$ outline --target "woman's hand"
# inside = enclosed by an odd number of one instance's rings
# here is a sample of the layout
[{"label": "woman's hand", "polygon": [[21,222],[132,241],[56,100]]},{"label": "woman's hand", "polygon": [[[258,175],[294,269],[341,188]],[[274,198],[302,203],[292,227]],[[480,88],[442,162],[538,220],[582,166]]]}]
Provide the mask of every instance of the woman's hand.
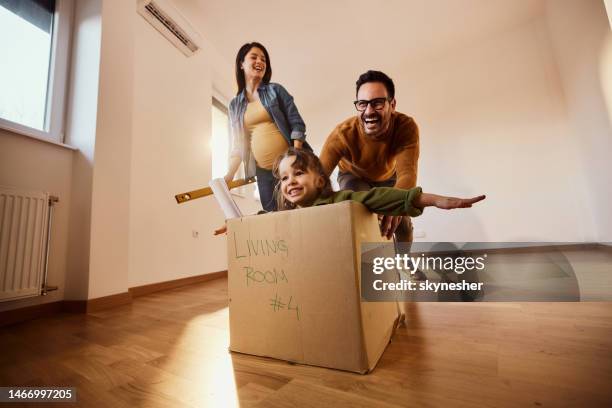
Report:
[{"label": "woman's hand", "polygon": [[224,224],[223,226],[215,230],[214,233],[215,237],[216,235],[225,234],[227,231],[227,224]]},{"label": "woman's hand", "polygon": [[301,149],[303,145],[303,141],[302,140],[294,139],[293,142],[293,147],[299,149]]},{"label": "woman's hand", "polygon": [[223,177],[227,185],[228,183],[232,181],[241,163],[241,161],[240,157],[236,156],[231,156],[229,160],[228,170],[227,174]]}]

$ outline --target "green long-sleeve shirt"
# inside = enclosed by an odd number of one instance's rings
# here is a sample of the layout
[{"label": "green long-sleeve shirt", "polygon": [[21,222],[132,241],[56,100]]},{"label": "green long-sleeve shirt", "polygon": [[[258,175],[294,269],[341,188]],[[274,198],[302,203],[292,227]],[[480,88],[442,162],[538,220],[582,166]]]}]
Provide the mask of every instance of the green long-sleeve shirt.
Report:
[{"label": "green long-sleeve shirt", "polygon": [[326,198],[318,198],[312,205],[320,205],[331,204],[349,200],[357,201],[365,205],[370,211],[384,215],[407,215],[413,217],[421,215],[424,209],[412,206],[413,200],[422,193],[422,189],[417,187],[407,190],[389,187],[376,187],[366,191],[361,191],[355,192],[350,190],[346,190],[335,192],[330,196]]}]

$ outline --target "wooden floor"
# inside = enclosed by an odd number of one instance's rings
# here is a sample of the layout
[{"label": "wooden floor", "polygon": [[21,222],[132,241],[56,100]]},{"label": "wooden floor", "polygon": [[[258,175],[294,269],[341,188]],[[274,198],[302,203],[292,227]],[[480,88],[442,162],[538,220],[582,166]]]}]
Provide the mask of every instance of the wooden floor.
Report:
[{"label": "wooden floor", "polygon": [[415,303],[409,309],[407,326],[400,328],[373,373],[362,375],[300,365],[228,352],[227,279],[219,279],[202,284],[139,298],[131,305],[89,315],[64,315],[32,321],[0,329],[0,386],[76,386],[78,403],[65,406],[104,407],[229,407],[233,406],[288,407],[484,407],[612,407],[612,303]]}]

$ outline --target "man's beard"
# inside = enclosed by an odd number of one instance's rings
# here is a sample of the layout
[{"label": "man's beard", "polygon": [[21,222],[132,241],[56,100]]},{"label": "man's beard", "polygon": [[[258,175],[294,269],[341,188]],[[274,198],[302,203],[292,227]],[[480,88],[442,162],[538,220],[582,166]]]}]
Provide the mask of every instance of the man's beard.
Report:
[{"label": "man's beard", "polygon": [[[383,122],[383,117],[379,114],[371,114],[366,117],[365,115],[360,118],[361,125],[365,135],[369,138],[376,141],[382,140],[386,138],[386,134],[389,128],[389,124]],[[375,134],[368,133],[367,128],[367,121],[371,119],[378,120],[378,129]]]}]

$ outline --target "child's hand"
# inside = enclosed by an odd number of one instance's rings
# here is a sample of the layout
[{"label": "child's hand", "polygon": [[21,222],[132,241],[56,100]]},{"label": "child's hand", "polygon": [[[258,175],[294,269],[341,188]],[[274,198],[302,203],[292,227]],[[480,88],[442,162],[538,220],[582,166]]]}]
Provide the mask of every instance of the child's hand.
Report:
[{"label": "child's hand", "polygon": [[473,204],[483,200],[487,197],[485,195],[481,195],[476,197],[466,199],[462,198],[449,197],[445,196],[436,196],[434,202],[434,206],[441,209],[471,208]]},{"label": "child's hand", "polygon": [[227,226],[228,225],[224,224],[225,225],[215,230],[214,233],[215,237],[217,235],[223,234],[227,232]]}]

